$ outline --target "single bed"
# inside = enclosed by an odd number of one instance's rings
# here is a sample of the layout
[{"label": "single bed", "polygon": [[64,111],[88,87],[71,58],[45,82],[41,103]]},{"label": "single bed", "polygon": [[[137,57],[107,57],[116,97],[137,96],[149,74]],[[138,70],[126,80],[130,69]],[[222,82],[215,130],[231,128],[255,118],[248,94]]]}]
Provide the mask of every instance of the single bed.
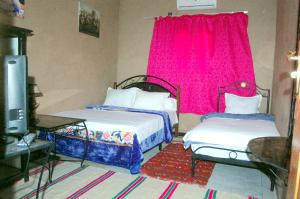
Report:
[{"label": "single bed", "polygon": [[[248,142],[254,138],[272,136],[280,136],[275,125],[273,116],[269,114],[270,90],[261,88],[256,85],[244,81],[240,81],[226,86],[222,86],[218,88],[217,113],[208,114],[201,117],[201,122],[195,127],[186,133],[183,139],[185,148],[191,147],[193,152],[192,159],[192,175],[194,175],[194,170],[197,160],[204,160],[227,164],[254,168],[258,168],[267,174],[270,178],[272,183],[271,187],[272,191],[274,187],[274,182],[273,173],[263,163],[252,161],[251,156],[247,150]],[[259,107],[261,103],[261,99],[266,99],[266,106],[265,113],[259,113]],[[221,105],[226,105],[225,113],[219,113]],[[224,95],[226,99],[221,99]],[[237,95],[232,95],[232,93],[239,94]]]},{"label": "single bed", "polygon": [[[92,105],[88,106],[84,109],[60,112],[53,115],[59,116],[86,119],[86,124],[88,131],[88,148],[86,154],[86,159],[94,162],[107,164],[127,168],[133,174],[139,173],[140,168],[143,160],[143,153],[157,146],[161,149],[162,142],[170,143],[173,137],[173,129],[178,133],[178,117],[179,89],[162,79],[153,76],[139,75],[127,79],[119,84],[115,84],[115,89],[108,88],[106,99],[104,104]],[[84,145],[85,131],[79,131],[70,127],[59,132],[61,136],[56,141],[56,151],[62,154],[73,157],[82,157]],[[156,103],[176,100],[178,103],[169,110],[165,107],[169,104],[166,104],[158,109],[152,111],[152,107],[155,109],[158,104],[153,104],[157,97]],[[40,137],[49,140],[54,140],[54,135],[50,132],[40,132]],[[127,99],[134,104],[131,107],[121,106]],[[134,93],[134,99],[129,98],[130,91]],[[151,102],[145,103],[146,97],[151,97]],[[167,98],[163,97],[168,93]]]}]

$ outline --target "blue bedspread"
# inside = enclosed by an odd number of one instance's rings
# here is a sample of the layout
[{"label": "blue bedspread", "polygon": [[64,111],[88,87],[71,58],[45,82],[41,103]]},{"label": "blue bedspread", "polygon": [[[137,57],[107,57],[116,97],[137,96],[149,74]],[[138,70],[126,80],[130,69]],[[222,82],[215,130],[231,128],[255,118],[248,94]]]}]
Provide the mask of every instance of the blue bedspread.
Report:
[{"label": "blue bedspread", "polygon": [[270,114],[261,113],[251,114],[240,114],[222,113],[211,113],[209,114],[203,115],[200,120],[202,122],[207,119],[212,118],[226,118],[235,119],[252,120],[261,120],[274,121],[274,116]]},{"label": "blue bedspread", "polygon": [[[133,136],[133,141],[129,144],[123,144],[118,142],[114,142],[94,139],[89,139],[87,154],[86,159],[92,161],[105,164],[113,165],[129,169],[132,174],[139,173],[143,159],[143,152],[147,151],[154,147],[163,142],[170,143],[173,137],[172,134],[172,128],[170,120],[168,113],[160,111],[156,111],[142,110],[129,108],[110,106],[95,105],[86,107],[88,109],[92,109],[112,111],[116,109],[121,109],[125,111],[146,113],[159,115],[163,118],[164,124],[164,128],[156,132],[155,132],[139,144],[136,133]],[[70,129],[65,129],[65,131],[61,131],[60,134],[59,139],[56,139],[56,150],[60,153],[72,157],[81,158],[83,154],[84,150],[84,142],[83,135],[85,135],[85,132],[81,131],[74,133],[70,133]],[[46,139],[54,141],[54,135],[50,132],[40,132],[39,138]],[[89,129],[89,135],[96,133],[92,131],[91,133]],[[100,129],[98,130],[104,132],[106,129]]]}]

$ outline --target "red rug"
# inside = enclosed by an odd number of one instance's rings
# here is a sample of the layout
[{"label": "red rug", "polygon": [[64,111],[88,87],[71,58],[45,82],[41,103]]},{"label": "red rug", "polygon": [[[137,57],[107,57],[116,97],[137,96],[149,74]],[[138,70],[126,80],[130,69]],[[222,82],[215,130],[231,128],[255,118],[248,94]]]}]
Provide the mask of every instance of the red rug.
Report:
[{"label": "red rug", "polygon": [[177,182],[188,183],[193,184],[206,185],[212,173],[215,163],[211,162],[203,161],[197,161],[195,171],[195,175],[193,178],[191,175],[191,157],[192,153],[190,149],[186,151],[181,143],[172,143],[167,146],[155,156],[149,160],[142,166],[141,173],[152,177],[159,178],[165,180],[173,180]]}]

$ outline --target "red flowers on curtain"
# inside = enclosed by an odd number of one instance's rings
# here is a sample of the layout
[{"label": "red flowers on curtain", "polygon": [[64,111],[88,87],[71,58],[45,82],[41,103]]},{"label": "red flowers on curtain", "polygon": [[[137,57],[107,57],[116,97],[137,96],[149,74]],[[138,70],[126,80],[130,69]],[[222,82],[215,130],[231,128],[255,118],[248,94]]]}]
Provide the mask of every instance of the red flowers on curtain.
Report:
[{"label": "red flowers on curtain", "polygon": [[[254,72],[252,58],[247,31],[248,20],[248,16],[243,13],[236,13],[232,14],[204,15],[197,15],[174,17],[156,18],[155,21],[147,69],[147,74],[160,77],[175,85],[180,85],[181,91],[181,113],[192,113],[203,114],[216,111],[217,103],[217,86],[223,85],[240,80],[245,80],[255,83]],[[220,110],[224,110],[223,104]]]}]

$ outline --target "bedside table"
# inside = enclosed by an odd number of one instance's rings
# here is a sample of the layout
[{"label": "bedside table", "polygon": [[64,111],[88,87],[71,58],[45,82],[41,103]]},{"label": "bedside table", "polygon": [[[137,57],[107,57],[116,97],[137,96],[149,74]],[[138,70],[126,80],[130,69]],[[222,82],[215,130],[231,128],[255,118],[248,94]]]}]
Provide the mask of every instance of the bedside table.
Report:
[{"label": "bedside table", "polygon": [[288,142],[286,137],[260,137],[249,141],[248,145],[248,149],[251,153],[251,158],[257,161],[258,162],[262,162],[275,168],[281,170],[285,172],[288,172],[288,164],[287,166],[288,158]]},{"label": "bedside table", "polygon": [[[256,138],[249,141],[248,146],[248,152],[251,152],[247,155],[251,158],[250,159],[256,162],[260,162],[264,163],[265,167],[270,171],[271,183],[271,190],[274,189],[274,183],[276,178],[282,180],[286,185],[288,170],[288,161],[289,145],[288,138],[286,137],[259,137],[261,138]],[[282,171],[285,175],[281,177],[278,176],[278,171]]]},{"label": "bedside table", "polygon": [[54,136],[54,144],[55,142],[54,149],[54,154],[56,157],[56,140],[65,135],[61,132],[68,127],[76,127],[75,131],[85,131],[84,150],[81,160],[81,166],[83,166],[83,163],[86,157],[88,146],[89,137],[88,136],[88,131],[85,122],[87,120],[83,119],[73,118],[57,116],[37,114],[37,122],[34,128],[37,130],[43,131],[48,133],[52,133]]}]

